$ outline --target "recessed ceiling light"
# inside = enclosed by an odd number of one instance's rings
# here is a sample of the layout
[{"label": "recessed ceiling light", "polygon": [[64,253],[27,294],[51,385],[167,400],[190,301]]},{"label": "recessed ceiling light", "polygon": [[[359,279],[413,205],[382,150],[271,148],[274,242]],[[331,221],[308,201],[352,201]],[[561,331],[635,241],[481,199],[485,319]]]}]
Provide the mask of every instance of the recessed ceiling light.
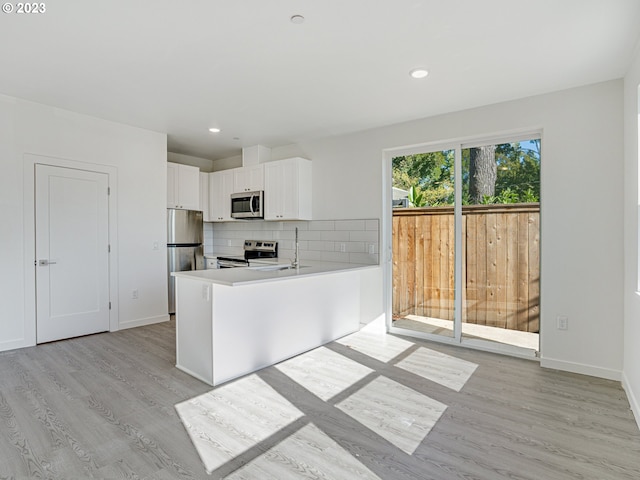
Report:
[{"label": "recessed ceiling light", "polygon": [[422,68],[416,68],[410,71],[410,76],[413,78],[418,79],[425,78],[429,73],[426,69]]},{"label": "recessed ceiling light", "polygon": [[213,133],[219,133],[221,130],[218,128],[210,128],[209,131]]},{"label": "recessed ceiling light", "polygon": [[305,20],[305,18],[301,15],[294,15],[290,17],[290,21],[295,24],[302,24]]}]

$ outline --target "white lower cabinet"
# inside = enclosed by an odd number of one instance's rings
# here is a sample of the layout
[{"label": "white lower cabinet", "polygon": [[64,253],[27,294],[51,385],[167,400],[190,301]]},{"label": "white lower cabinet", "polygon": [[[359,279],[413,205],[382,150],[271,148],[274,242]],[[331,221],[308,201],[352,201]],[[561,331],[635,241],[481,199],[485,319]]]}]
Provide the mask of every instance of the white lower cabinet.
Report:
[{"label": "white lower cabinet", "polygon": [[234,188],[234,174],[233,170],[226,170],[224,171],[214,172],[209,174],[209,209],[210,221],[215,222],[232,221],[231,214],[231,202],[230,198]]},{"label": "white lower cabinet", "polygon": [[347,270],[293,278],[229,286],[212,283],[200,273],[200,278],[176,277],[176,367],[210,385],[217,385],[276,363],[357,331],[361,320],[360,286],[367,271]]},{"label": "white lower cabinet", "polygon": [[265,206],[265,220],[311,220],[312,216],[312,173],[311,161],[297,157],[284,160],[268,162],[264,164]]}]

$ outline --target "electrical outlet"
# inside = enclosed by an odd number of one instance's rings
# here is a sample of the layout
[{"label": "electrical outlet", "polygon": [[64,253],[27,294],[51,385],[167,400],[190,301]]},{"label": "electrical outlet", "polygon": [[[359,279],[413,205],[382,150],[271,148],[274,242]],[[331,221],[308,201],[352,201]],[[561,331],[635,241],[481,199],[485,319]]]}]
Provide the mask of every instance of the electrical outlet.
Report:
[{"label": "electrical outlet", "polygon": [[375,252],[375,248],[374,244],[369,244],[368,247],[368,253],[370,254],[374,254]]},{"label": "electrical outlet", "polygon": [[210,295],[210,289],[208,284],[203,284],[202,287],[202,297],[205,301],[209,301]]},{"label": "electrical outlet", "polygon": [[153,250],[159,250],[159,243],[158,241],[154,241],[153,244]]},{"label": "electrical outlet", "polygon": [[138,289],[134,289],[133,291],[132,289],[132,299],[138,299],[139,297],[139,293]]},{"label": "electrical outlet", "polygon": [[557,317],[557,329],[560,330],[567,330],[568,328],[568,316],[567,316],[562,315]]},{"label": "electrical outlet", "polygon": [[340,243],[340,252],[346,252],[346,244],[344,243]]}]

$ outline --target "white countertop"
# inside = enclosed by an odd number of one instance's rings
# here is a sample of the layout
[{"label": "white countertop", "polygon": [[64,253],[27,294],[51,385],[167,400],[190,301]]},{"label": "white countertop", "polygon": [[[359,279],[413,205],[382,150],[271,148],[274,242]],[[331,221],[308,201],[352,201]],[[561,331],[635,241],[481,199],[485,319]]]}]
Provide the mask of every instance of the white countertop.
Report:
[{"label": "white countertop", "polygon": [[[184,272],[175,272],[171,275],[180,278],[186,278],[198,280],[216,285],[235,286],[269,282],[307,276],[327,274],[340,271],[376,268],[380,265],[372,265],[324,262],[318,261],[302,261],[299,269],[275,270],[261,270],[257,267],[200,270]],[[279,263],[273,265],[290,265],[290,262],[285,262],[281,259]]]}]

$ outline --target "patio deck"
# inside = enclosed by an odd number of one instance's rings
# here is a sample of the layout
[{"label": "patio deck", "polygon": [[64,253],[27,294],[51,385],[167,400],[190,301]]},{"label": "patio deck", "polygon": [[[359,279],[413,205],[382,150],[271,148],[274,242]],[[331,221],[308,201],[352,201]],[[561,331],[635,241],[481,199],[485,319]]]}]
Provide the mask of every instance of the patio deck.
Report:
[{"label": "patio deck", "polygon": [[[503,344],[511,345],[528,349],[538,350],[539,342],[539,333],[525,332],[462,322],[462,333],[464,337],[481,339]],[[408,315],[404,317],[394,320],[393,326],[420,332],[453,337],[453,321],[416,315]]]}]

